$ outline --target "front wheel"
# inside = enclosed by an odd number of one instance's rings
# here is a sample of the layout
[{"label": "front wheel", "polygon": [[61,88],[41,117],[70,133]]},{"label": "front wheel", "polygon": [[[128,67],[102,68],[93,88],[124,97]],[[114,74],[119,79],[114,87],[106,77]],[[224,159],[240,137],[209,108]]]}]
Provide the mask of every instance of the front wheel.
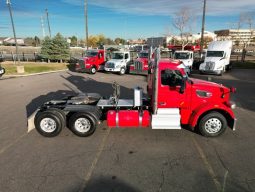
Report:
[{"label": "front wheel", "polygon": [[90,72],[91,74],[95,74],[97,70],[96,71],[96,67],[92,66],[94,67],[91,67]]},{"label": "front wheel", "polygon": [[122,67],[120,70],[119,74],[122,75],[124,75],[126,71],[125,68]]},{"label": "front wheel", "polygon": [[88,115],[89,114],[81,113],[76,113],[72,115],[69,121],[69,126],[73,133],[78,136],[82,137],[86,137],[92,135],[94,132],[96,128],[96,123],[93,118]]},{"label": "front wheel", "polygon": [[220,135],[225,132],[225,131],[227,127],[227,122],[225,117],[221,114],[217,112],[212,112],[206,115],[200,120],[199,125],[199,130],[202,135],[208,137],[215,137]]}]

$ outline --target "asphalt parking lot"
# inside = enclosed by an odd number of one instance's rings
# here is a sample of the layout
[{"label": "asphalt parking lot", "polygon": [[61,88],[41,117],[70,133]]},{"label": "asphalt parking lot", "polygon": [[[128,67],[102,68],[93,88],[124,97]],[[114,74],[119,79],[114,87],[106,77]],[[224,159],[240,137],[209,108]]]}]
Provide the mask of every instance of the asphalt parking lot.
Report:
[{"label": "asphalt parking lot", "polygon": [[[99,73],[93,75],[70,72],[62,72],[35,76],[0,80],[0,98],[1,102],[0,119],[0,191],[20,191],[24,192],[37,191],[64,191],[68,192],[75,191],[144,191],[148,192],[173,191],[189,191],[193,192],[204,191],[210,191],[248,192],[255,191],[255,145],[254,141],[255,133],[255,70],[239,70],[235,69],[221,77],[215,76],[210,76],[213,81],[237,88],[237,92],[232,98],[237,104],[236,115],[238,119],[237,128],[235,132],[229,129],[221,136],[217,138],[205,138],[197,133],[186,129],[180,130],[123,129],[108,129],[103,121],[94,134],[87,138],[80,138],[76,136],[68,129],[64,129],[60,135],[54,138],[44,138],[34,130],[27,134],[27,119],[40,105],[46,101],[59,98],[79,92],[97,92],[107,97],[112,93],[111,83],[116,80],[121,86],[121,98],[132,98],[133,92],[132,88],[137,85],[141,86],[146,90],[146,77],[133,75],[120,76],[115,74]],[[207,79],[208,75],[200,75],[194,72],[193,77]]]}]

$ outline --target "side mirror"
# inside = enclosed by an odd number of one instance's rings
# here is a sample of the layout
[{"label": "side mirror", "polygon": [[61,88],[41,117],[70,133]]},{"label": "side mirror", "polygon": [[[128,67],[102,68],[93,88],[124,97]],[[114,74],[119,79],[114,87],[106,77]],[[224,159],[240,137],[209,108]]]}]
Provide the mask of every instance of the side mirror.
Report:
[{"label": "side mirror", "polygon": [[182,78],[180,88],[180,93],[183,94],[186,88],[186,78]]}]

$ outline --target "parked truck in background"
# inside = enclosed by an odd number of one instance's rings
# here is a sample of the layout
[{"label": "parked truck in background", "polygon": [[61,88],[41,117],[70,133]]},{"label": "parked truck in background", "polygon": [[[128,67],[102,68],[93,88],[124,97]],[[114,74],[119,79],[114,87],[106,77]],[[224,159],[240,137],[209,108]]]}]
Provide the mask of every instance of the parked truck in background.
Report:
[{"label": "parked truck in background", "polygon": [[134,74],[147,74],[148,72],[148,68],[149,68],[148,64],[149,56],[149,50],[145,50],[147,51],[142,51],[137,54],[138,55],[136,59],[134,59],[132,63],[129,67],[129,73]]},{"label": "parked truck in background", "polygon": [[78,72],[88,72],[92,74],[94,74],[99,70],[104,70],[104,65],[106,61],[106,57],[105,52],[104,50],[87,50],[84,57],[80,59],[79,60],[76,64],[75,70]]},{"label": "parked truck in background", "polygon": [[130,52],[128,51],[113,51],[111,55],[111,59],[105,63],[104,70],[108,72],[113,72],[121,74],[119,75],[124,75],[126,73],[128,66],[130,63],[131,59]]},{"label": "parked truck in background", "polygon": [[200,74],[201,73],[213,74],[222,75],[226,70],[230,70],[232,67],[230,63],[230,59],[232,47],[232,41],[214,41],[209,44],[206,55],[204,61],[199,67]]},{"label": "parked truck in background", "polygon": [[183,50],[184,51],[178,50],[174,52],[173,57],[175,59],[182,61],[186,68],[187,73],[190,73],[192,69],[194,61],[194,55],[193,51]]}]

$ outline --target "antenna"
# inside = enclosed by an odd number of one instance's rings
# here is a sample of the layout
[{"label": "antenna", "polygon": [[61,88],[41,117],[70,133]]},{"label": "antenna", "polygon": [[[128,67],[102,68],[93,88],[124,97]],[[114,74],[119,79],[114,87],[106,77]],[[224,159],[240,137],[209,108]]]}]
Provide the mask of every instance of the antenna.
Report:
[{"label": "antenna", "polygon": [[50,39],[51,37],[51,30],[49,20],[49,15],[48,17],[49,13],[48,15],[48,9],[45,9],[47,20],[49,33]]}]

